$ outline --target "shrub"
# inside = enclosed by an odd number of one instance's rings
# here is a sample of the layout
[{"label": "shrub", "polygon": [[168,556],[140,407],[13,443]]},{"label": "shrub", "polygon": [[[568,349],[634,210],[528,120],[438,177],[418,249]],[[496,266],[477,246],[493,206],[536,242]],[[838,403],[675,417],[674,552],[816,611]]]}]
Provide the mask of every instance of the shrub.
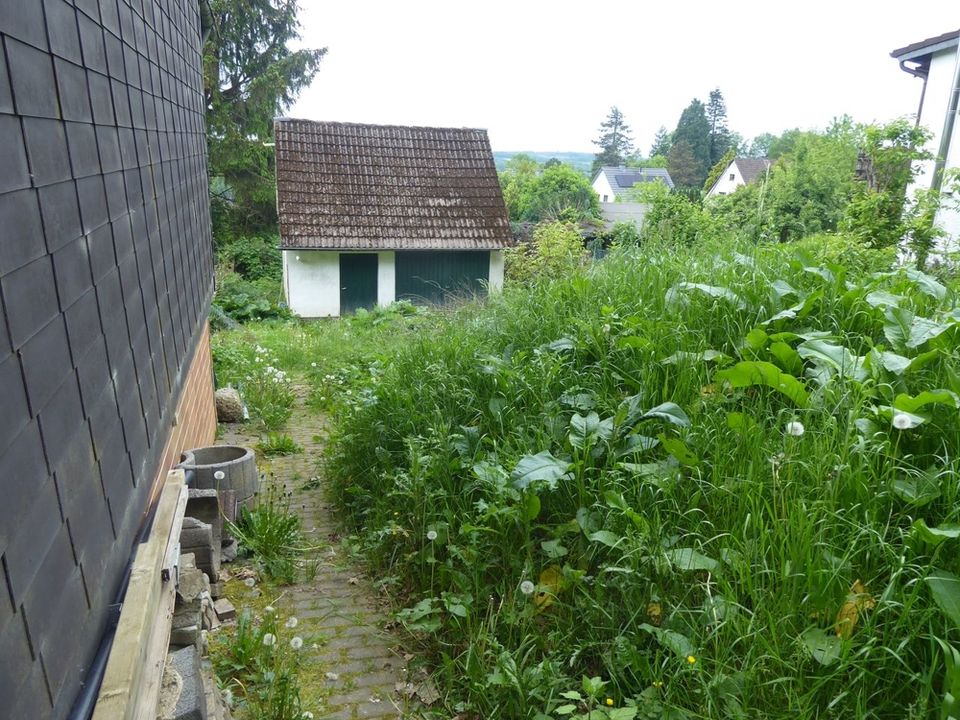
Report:
[{"label": "shrub", "polygon": [[505,250],[505,274],[508,280],[519,282],[526,282],[539,277],[561,277],[572,273],[586,261],[587,253],[580,233],[573,223],[553,222],[539,225],[534,231],[531,243]]},{"label": "shrub", "polygon": [[223,243],[217,252],[218,264],[227,269],[236,273],[246,280],[255,281],[265,277],[280,282],[282,274],[282,256],[279,247],[279,237],[275,233],[266,235],[240,236]]},{"label": "shrub", "polygon": [[219,275],[218,285],[213,302],[216,307],[226,315],[237,322],[245,322],[256,319],[287,318],[292,315],[284,302],[281,282],[265,276],[255,280],[246,280],[236,272],[225,272]]}]

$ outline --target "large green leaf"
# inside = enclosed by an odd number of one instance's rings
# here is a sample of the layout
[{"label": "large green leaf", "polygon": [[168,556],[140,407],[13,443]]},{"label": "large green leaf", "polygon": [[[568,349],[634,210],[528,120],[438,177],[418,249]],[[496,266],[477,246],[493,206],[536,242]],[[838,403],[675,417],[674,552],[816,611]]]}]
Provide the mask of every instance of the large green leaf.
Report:
[{"label": "large green leaf", "polygon": [[774,364],[763,361],[743,361],[738,363],[734,367],[719,371],[714,376],[715,380],[728,383],[731,387],[740,388],[759,386],[765,386],[773,388],[787,397],[798,407],[806,407],[808,403],[808,395],[803,383],[793,376],[783,372]]},{"label": "large green leaf", "polygon": [[685,636],[677,632],[660,628],[645,623],[638,625],[639,629],[653,635],[662,646],[670,650],[678,656],[684,658],[695,654],[695,648],[692,642]]},{"label": "large green leaf", "polygon": [[687,363],[706,362],[728,362],[730,358],[725,354],[715,350],[709,349],[702,352],[698,352],[678,351],[660,362],[667,364],[677,364],[683,362]]},{"label": "large green leaf", "polygon": [[691,424],[690,420],[686,413],[676,404],[672,402],[666,402],[646,411],[640,419],[660,418],[682,427],[689,427]]},{"label": "large green leaf", "polygon": [[601,421],[596,412],[590,412],[585,417],[576,412],[571,419],[570,426],[569,440],[574,447],[580,449],[599,440],[608,440],[613,434],[613,418],[608,418]]},{"label": "large green leaf", "polygon": [[898,307],[886,307],[884,310],[884,335],[894,348],[903,348],[907,346],[914,317],[913,313],[906,309]]},{"label": "large green leaf", "polygon": [[858,381],[863,381],[867,376],[863,357],[854,356],[846,347],[829,343],[823,340],[814,339],[806,341],[797,347],[797,351],[803,358],[811,360],[815,363],[829,367],[844,377],[850,377]]},{"label": "large green leaf", "polygon": [[878,307],[899,307],[900,303],[904,300],[903,296],[892,294],[883,290],[879,290],[868,293],[865,299],[871,306]]},{"label": "large green leaf", "polygon": [[670,306],[688,303],[687,291],[696,291],[711,297],[728,301],[739,309],[743,309],[747,306],[739,296],[728,288],[688,282],[681,282],[669,289],[666,295],[666,303]]},{"label": "large green leaf", "polygon": [[704,555],[692,548],[672,548],[665,551],[664,554],[670,563],[678,570],[691,571],[703,571],[714,572],[718,570],[720,566],[720,562],[714,559]]},{"label": "large green leaf", "polygon": [[955,539],[960,537],[960,524],[952,523],[944,523],[937,527],[930,528],[923,518],[914,521],[912,528],[916,535],[924,542],[930,545],[936,546],[948,539]]},{"label": "large green leaf", "polygon": [[894,400],[893,407],[897,410],[904,411],[910,413],[914,413],[923,408],[930,405],[942,405],[954,408],[960,407],[960,402],[957,395],[949,390],[941,389],[932,391],[925,391],[914,397],[907,394],[898,394]]},{"label": "large green leaf", "polygon": [[514,486],[521,490],[525,489],[535,482],[545,482],[551,490],[555,488],[559,480],[563,478],[569,470],[570,463],[554,457],[549,451],[545,450],[535,455],[527,455],[521,458],[513,471],[512,476]]},{"label": "large green leaf", "polygon": [[802,373],[803,369],[802,359],[798,352],[785,342],[774,342],[769,346],[769,351],[774,357],[781,368],[792,375],[798,376]]},{"label": "large green leaf", "polygon": [[921,291],[938,300],[943,300],[946,296],[947,290],[945,286],[931,276],[916,269],[907,267],[904,271],[907,277],[913,281]]},{"label": "large green leaf", "polygon": [[599,530],[592,533],[588,536],[589,540],[600,543],[609,547],[614,547],[624,538],[612,532],[604,530]]},{"label": "large green leaf", "polygon": [[661,433],[658,437],[665,450],[682,465],[689,467],[696,467],[701,462],[697,456],[681,439],[668,437]]},{"label": "large green leaf", "polygon": [[842,647],[842,642],[839,637],[826,633],[822,628],[810,628],[802,634],[801,640],[813,659],[823,665],[828,666],[834,663],[839,659]]},{"label": "large green leaf", "polygon": [[956,322],[943,323],[921,317],[914,317],[910,328],[910,332],[906,344],[907,348],[916,348],[946,332],[956,326]]},{"label": "large green leaf", "polygon": [[925,579],[936,603],[948,618],[956,627],[960,629],[960,579],[951,573],[944,570],[935,570]]}]

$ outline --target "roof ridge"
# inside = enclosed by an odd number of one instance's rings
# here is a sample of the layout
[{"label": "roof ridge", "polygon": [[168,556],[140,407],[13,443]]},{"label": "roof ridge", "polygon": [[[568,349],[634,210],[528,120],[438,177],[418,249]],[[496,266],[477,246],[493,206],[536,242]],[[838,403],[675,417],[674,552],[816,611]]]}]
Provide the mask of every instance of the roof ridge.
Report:
[{"label": "roof ridge", "polygon": [[461,127],[416,125],[386,124],[365,123],[345,121],[316,120],[306,118],[276,117],[274,123],[298,122],[303,123],[308,123],[316,125],[349,127],[370,128],[393,129],[430,130],[454,131],[489,132],[486,128],[471,127],[465,126]]}]

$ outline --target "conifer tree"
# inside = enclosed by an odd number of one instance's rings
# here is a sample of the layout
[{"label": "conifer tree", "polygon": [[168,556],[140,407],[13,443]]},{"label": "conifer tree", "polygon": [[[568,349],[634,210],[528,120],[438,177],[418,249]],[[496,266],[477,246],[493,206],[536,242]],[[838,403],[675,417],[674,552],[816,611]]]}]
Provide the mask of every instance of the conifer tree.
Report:
[{"label": "conifer tree", "polygon": [[633,151],[633,142],[629,134],[630,130],[624,119],[622,112],[615,106],[613,106],[604,122],[600,126],[598,139],[592,142],[601,149],[595,156],[592,168],[593,175],[603,166],[616,166],[624,164],[627,156]]},{"label": "conifer tree", "polygon": [[727,113],[725,101],[719,87],[709,93],[709,99],[705,111],[709,126],[710,166],[717,164],[727,151],[732,143],[727,123]]}]

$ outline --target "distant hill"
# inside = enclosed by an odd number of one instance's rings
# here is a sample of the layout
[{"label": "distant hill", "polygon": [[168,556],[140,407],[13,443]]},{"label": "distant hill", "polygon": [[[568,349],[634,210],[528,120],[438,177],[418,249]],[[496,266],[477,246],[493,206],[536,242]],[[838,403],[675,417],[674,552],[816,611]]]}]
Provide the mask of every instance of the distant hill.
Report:
[{"label": "distant hill", "polygon": [[511,157],[522,153],[531,156],[541,164],[552,158],[556,158],[562,162],[568,163],[584,173],[589,175],[594,157],[593,153],[571,152],[543,152],[521,151],[493,151],[497,171],[502,171]]}]

